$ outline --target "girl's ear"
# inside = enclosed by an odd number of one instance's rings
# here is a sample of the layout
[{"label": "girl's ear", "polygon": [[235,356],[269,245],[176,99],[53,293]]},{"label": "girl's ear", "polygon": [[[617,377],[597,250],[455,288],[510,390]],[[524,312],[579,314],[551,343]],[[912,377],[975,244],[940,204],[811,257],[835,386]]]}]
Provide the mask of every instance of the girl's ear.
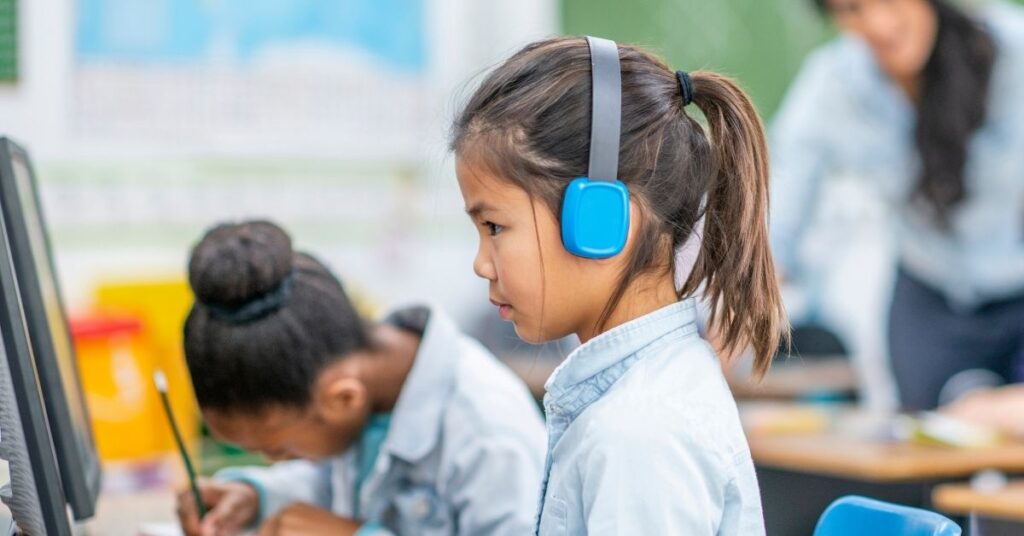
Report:
[{"label": "girl's ear", "polygon": [[645,233],[645,225],[647,223],[647,214],[640,202],[631,193],[629,201],[629,224],[626,241],[621,253],[609,259],[619,263],[624,262],[628,263],[632,257],[636,247],[639,243],[649,237],[641,236],[650,232]]},{"label": "girl's ear", "polygon": [[342,423],[351,420],[353,414],[368,413],[369,397],[365,384],[360,380],[354,377],[341,377],[337,376],[318,386],[318,392],[314,394],[314,401],[316,405],[318,414],[328,423]]},{"label": "girl's ear", "polygon": [[630,251],[632,247],[636,242],[643,220],[646,216],[637,200],[632,194],[629,200],[629,228],[627,234],[627,241],[623,251]]}]

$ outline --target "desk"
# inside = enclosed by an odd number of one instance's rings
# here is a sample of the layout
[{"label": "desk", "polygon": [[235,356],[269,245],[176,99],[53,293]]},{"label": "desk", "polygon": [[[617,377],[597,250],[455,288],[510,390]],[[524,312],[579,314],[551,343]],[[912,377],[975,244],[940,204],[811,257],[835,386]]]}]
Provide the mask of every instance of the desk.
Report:
[{"label": "desk", "polygon": [[104,467],[104,487],[97,500],[95,516],[82,525],[82,533],[88,536],[137,536],[143,524],[176,522],[176,487],[187,481],[182,462],[178,456],[172,453],[151,459],[126,462],[105,462]]},{"label": "desk", "polygon": [[1010,472],[1024,472],[1024,442],[997,447],[975,448],[956,448],[905,443],[889,443],[824,434],[800,435],[750,438],[751,452],[758,466],[879,482],[892,482],[934,479],[965,478],[981,470],[995,468]]},{"label": "desk", "polygon": [[[87,536],[137,536],[138,530],[143,524],[157,522],[176,522],[175,510],[175,494],[172,489],[115,494],[104,493],[100,495],[97,505],[96,515],[82,525],[77,533]],[[0,504],[0,536],[8,536],[12,520],[9,511],[4,505]]]},{"label": "desk", "polygon": [[176,522],[175,506],[176,502],[174,489],[162,489],[117,493],[100,493],[95,517],[84,525],[85,534],[99,536],[136,536],[140,526],[147,523],[164,522]]},{"label": "desk", "polygon": [[858,418],[862,413],[854,409],[841,409],[826,419],[833,426],[826,430],[789,434],[764,434],[748,432],[748,439],[760,482],[768,535],[811,534],[817,519],[831,501],[843,495],[857,494],[902,504],[931,508],[931,490],[939,484],[965,480],[978,471],[995,468],[1010,473],[1024,473],[1024,442],[994,447],[965,449],[895,442],[843,433],[842,421]]},{"label": "desk", "polygon": [[989,493],[980,492],[965,484],[948,484],[937,486],[933,493],[932,500],[936,510],[951,514],[971,516],[971,536],[1004,536],[1024,534],[1024,481],[1013,481],[1003,488]]}]

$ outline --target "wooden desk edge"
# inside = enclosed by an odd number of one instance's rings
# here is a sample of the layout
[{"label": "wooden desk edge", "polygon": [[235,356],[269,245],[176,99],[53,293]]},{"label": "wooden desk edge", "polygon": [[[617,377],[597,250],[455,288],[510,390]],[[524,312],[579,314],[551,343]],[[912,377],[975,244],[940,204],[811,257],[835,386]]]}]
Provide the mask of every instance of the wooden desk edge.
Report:
[{"label": "wooden desk edge", "polygon": [[991,463],[976,463],[973,459],[936,462],[932,459],[925,462],[875,464],[868,460],[852,460],[848,458],[837,464],[834,458],[816,457],[806,457],[806,452],[784,452],[776,444],[766,448],[760,448],[757,440],[751,440],[750,447],[755,466],[804,473],[811,473],[861,481],[884,482],[902,482],[918,480],[933,480],[968,477],[982,470],[993,468],[1009,472],[1024,472],[1024,456],[1004,456],[997,459],[993,458]]},{"label": "wooden desk edge", "polygon": [[838,469],[826,463],[790,463],[759,459],[755,455],[754,462],[757,467],[801,473],[821,475],[857,481],[881,483],[895,483],[969,477],[981,469],[949,471],[950,470],[933,470],[923,471],[912,468],[890,469],[862,466],[858,470],[846,469]]},{"label": "wooden desk edge", "polygon": [[[975,513],[981,516],[1020,522],[1024,522],[1024,493],[1020,493],[1022,501],[1018,502],[1012,499],[1001,498],[998,491],[989,496],[975,491],[966,484],[944,484],[936,487],[932,495],[932,501],[935,508],[946,513],[963,515]],[[1018,484],[1018,490],[1022,486]]]}]

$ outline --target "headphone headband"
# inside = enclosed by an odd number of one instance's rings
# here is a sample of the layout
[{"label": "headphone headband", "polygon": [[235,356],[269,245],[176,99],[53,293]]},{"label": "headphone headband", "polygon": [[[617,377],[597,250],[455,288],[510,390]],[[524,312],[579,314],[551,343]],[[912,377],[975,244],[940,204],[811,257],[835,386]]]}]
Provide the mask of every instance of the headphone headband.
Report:
[{"label": "headphone headband", "polygon": [[617,44],[610,40],[588,36],[587,40],[590,51],[592,70],[592,110],[588,176],[591,180],[608,181],[616,181],[618,174],[618,159],[620,143],[621,113],[621,78],[619,54]]}]

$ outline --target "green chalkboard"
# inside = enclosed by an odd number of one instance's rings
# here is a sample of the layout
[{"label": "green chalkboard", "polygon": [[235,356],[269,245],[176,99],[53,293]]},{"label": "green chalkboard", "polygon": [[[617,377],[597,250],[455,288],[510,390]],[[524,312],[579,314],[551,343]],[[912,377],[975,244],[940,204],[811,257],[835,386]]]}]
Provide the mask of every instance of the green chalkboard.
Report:
[{"label": "green chalkboard", "polygon": [[17,0],[0,0],[0,82],[12,82],[17,80],[18,70],[18,30],[17,21],[18,15]]},{"label": "green chalkboard", "polygon": [[646,46],[666,59],[672,68],[685,70],[710,69],[737,77],[750,94],[765,117],[771,117],[806,54],[835,33],[830,24],[808,0],[562,0],[563,27],[567,34],[579,35],[590,34]]},{"label": "green chalkboard", "polygon": [[562,0],[563,29],[569,34],[591,34],[641,45],[659,54],[675,69],[687,70],[710,69],[738,78],[765,116],[770,118],[807,52],[833,35],[833,29],[808,0],[605,0]]}]

